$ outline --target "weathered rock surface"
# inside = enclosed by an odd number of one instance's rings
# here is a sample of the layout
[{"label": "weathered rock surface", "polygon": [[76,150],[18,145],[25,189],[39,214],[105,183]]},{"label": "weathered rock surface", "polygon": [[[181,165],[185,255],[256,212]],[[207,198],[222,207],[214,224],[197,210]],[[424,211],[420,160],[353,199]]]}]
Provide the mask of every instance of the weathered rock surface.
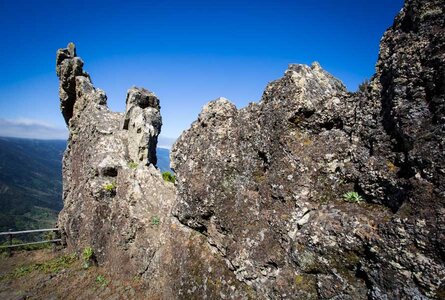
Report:
[{"label": "weathered rock surface", "polygon": [[159,170],[155,168],[157,139],[161,126],[160,108],[159,101],[154,94],[142,88],[131,88],[128,92],[125,114],[111,112],[107,107],[105,93],[94,87],[88,75],[82,70],[83,62],[76,54],[74,45],[70,44],[67,49],[60,49],[57,54],[57,73],[60,79],[60,95],[62,112],[67,122],[70,134],[63,162],[64,208],[60,214],[58,223],[67,247],[80,253],[87,247],[92,247],[97,263],[109,269],[112,273],[143,280],[146,284],[148,298],[179,299],[202,298],[208,295],[224,295],[240,299],[256,293],[238,281],[233,273],[225,267],[225,263],[207,243],[205,237],[181,224],[172,216],[171,209],[175,199],[175,185],[163,181]]},{"label": "weathered rock surface", "polygon": [[144,89],[133,88],[128,91],[126,103],[127,103],[123,127],[123,129],[128,130],[130,143],[128,143],[128,149],[130,158],[135,162],[141,163],[144,165],[152,164],[156,165],[157,161],[156,156],[156,152],[157,138],[160,132],[162,126],[159,101],[153,93]]},{"label": "weathered rock surface", "polygon": [[[172,211],[182,223],[202,233],[223,258],[239,280],[250,286],[264,298],[277,299],[440,299],[445,297],[445,186],[445,117],[444,113],[445,75],[445,1],[412,1],[407,2],[394,24],[384,35],[374,77],[362,91],[354,94],[346,92],[344,86],[315,63],[311,66],[290,65],[283,78],[269,84],[260,102],[239,110],[226,99],[218,99],[205,106],[198,118],[176,143],[171,155],[172,166],[178,177],[178,202]],[[365,200],[362,204],[343,201],[343,193],[356,190]]]},{"label": "weathered rock surface", "polygon": [[[156,139],[160,129],[159,101],[154,95],[143,89],[131,88],[128,93],[125,120],[126,126],[122,126],[124,119],[123,114],[110,112],[106,105],[106,97],[103,91],[94,88],[89,77],[82,69],[83,61],[75,53],[74,45],[70,45],[67,49],[59,49],[57,57],[57,69],[60,80],[60,96],[62,103],[62,112],[68,124],[70,135],[64,159],[63,173],[64,177],[64,208],[59,218],[59,225],[63,228],[68,246],[78,249],[88,246],[94,247],[97,260],[124,269],[130,269],[142,274],[146,270],[151,258],[162,241],[162,230],[152,225],[150,218],[167,215],[174,197],[174,188],[161,180],[160,173],[150,163],[156,163],[156,157],[152,150],[156,145]],[[146,96],[157,100],[145,101]]]},{"label": "weathered rock surface", "polygon": [[[393,25],[384,35],[375,74],[369,83],[356,93],[349,93],[341,83],[315,63],[310,66],[291,64],[282,78],[268,84],[260,102],[238,110],[228,99],[220,98],[207,104],[189,130],[183,133],[174,146],[171,158],[178,180],[176,185],[165,183],[156,167],[156,145],[162,122],[159,101],[153,93],[141,88],[129,89],[125,114],[108,111],[105,93],[93,86],[73,45],[58,51],[57,72],[60,79],[61,109],[70,130],[70,137],[64,160],[64,208],[58,220],[68,247],[80,251],[87,246],[93,247],[98,263],[117,273],[141,277],[147,284],[147,296],[166,299],[445,299],[445,114],[445,17],[443,0],[424,1],[408,0]],[[358,203],[347,202],[342,195],[355,190],[365,200]]]}]

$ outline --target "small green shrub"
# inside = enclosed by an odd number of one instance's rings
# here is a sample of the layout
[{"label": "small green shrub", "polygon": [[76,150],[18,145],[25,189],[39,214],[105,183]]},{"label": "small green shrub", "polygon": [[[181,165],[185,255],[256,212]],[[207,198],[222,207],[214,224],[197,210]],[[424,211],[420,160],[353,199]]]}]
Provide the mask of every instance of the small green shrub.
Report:
[{"label": "small green shrub", "polygon": [[138,164],[134,162],[130,162],[128,165],[129,168],[132,169],[136,169],[138,166]]},{"label": "small green shrub", "polygon": [[85,247],[82,253],[82,258],[84,262],[83,266],[85,269],[89,268],[93,259],[94,253],[93,249],[90,247]]},{"label": "small green shrub", "polygon": [[351,191],[344,194],[343,197],[345,201],[358,203],[363,201],[364,200],[361,195],[360,195],[356,192]]},{"label": "small green shrub", "polygon": [[87,247],[85,248],[84,249],[82,255],[83,260],[88,260],[92,259],[92,258],[94,254],[94,252],[92,248],[91,247]]},{"label": "small green shrub", "polygon": [[165,181],[173,183],[175,183],[176,179],[175,175],[174,175],[171,173],[167,171],[162,173],[162,176],[164,180]]},{"label": "small green shrub", "polygon": [[103,186],[104,190],[110,192],[115,190],[116,188],[116,183],[114,182],[110,182],[112,183],[108,183]]},{"label": "small green shrub", "polygon": [[160,223],[160,218],[157,216],[152,216],[151,219],[151,225],[156,225],[157,227]]},{"label": "small green shrub", "polygon": [[98,275],[95,280],[97,284],[101,285],[103,287],[108,285],[109,283],[109,281],[102,275]]}]

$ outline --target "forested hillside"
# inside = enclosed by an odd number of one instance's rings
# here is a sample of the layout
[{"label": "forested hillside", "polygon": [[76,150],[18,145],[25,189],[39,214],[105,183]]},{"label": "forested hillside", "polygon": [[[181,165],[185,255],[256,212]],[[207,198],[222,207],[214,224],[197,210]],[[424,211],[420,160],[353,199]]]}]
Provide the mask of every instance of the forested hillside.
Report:
[{"label": "forested hillside", "polygon": [[62,178],[61,174],[62,158],[66,145],[66,141],[60,140],[37,140],[0,137],[0,231],[11,229],[27,229],[54,226],[58,213],[62,207]]}]

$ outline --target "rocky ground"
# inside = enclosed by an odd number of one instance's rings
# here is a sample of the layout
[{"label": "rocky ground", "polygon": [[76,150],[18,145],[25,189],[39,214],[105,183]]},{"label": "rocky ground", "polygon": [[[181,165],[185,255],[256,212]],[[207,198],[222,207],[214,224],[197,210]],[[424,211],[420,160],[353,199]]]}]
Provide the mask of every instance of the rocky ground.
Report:
[{"label": "rocky ground", "polygon": [[77,299],[157,299],[145,294],[147,289],[144,282],[139,277],[127,278],[118,277],[97,266],[92,266],[87,269],[84,268],[82,259],[76,255],[63,250],[42,249],[31,251],[17,251],[10,257],[3,254],[0,258],[0,299]]}]

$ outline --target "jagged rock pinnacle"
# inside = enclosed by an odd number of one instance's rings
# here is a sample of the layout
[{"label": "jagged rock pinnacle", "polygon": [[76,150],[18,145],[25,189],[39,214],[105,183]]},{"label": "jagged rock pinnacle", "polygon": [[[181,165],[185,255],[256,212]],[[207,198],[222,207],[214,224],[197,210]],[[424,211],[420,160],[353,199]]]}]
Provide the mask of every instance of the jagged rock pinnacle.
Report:
[{"label": "jagged rock pinnacle", "polygon": [[132,162],[141,163],[145,165],[152,164],[157,165],[156,151],[157,139],[161,129],[162,121],[161,121],[159,100],[154,93],[142,88],[134,87],[128,90],[126,102],[126,108],[123,125],[123,129],[128,130],[129,149],[129,155]]}]

